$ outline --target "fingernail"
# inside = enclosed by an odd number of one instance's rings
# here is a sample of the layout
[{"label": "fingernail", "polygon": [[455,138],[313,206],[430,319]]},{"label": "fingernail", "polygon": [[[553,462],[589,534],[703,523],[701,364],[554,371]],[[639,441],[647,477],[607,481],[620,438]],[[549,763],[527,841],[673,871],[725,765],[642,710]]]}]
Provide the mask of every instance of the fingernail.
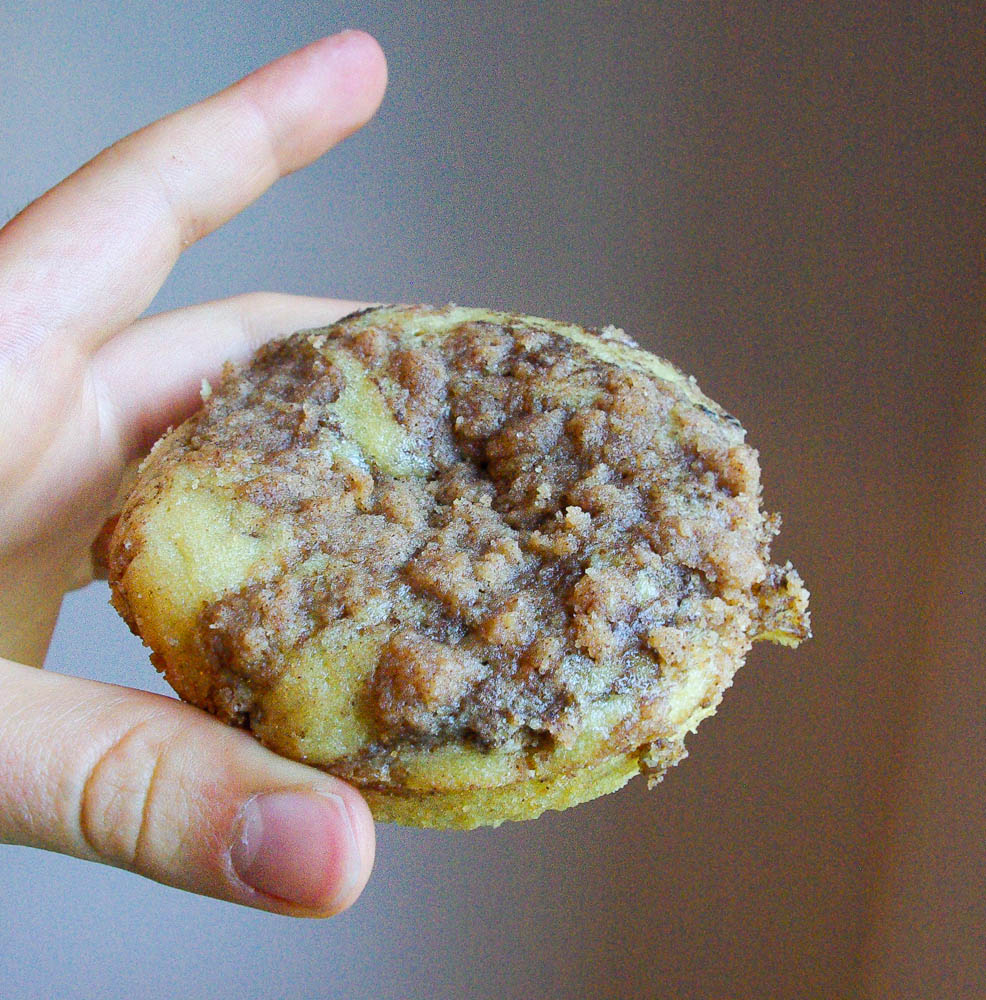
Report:
[{"label": "fingernail", "polygon": [[233,868],[241,880],[259,892],[314,910],[330,910],[346,901],[360,875],[360,856],[353,827],[344,802],[339,796],[306,791],[285,791],[262,794],[249,799],[242,808],[235,824],[230,855]]}]

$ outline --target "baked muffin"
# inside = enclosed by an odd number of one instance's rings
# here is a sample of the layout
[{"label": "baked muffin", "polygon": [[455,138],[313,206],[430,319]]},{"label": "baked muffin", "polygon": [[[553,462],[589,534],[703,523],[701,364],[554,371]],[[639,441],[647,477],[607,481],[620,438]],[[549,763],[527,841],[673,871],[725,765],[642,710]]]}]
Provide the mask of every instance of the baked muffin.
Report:
[{"label": "baked muffin", "polygon": [[271,750],[340,776],[361,788],[377,818],[424,826],[465,827],[533,817],[615,790],[641,771],[653,782],[685,753],[684,738],[715,709],[754,639],[795,645],[808,635],[807,592],[793,568],[770,563],[769,547],[780,521],[761,510],[758,461],[739,424],[670,364],[639,348],[619,329],[588,330],[547,320],[468,308],[377,307],[267,345],[242,369],[227,368],[215,390],[204,384],[202,409],[159,441],[142,467],[110,541],[109,567],[114,606],[152,651],[151,658],[182,698],[250,731]]}]

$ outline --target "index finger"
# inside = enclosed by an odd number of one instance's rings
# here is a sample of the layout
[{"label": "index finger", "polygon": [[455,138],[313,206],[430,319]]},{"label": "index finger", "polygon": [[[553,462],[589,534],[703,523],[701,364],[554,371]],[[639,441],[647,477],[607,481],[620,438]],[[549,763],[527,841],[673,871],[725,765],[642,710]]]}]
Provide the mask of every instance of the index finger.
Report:
[{"label": "index finger", "polygon": [[0,348],[17,356],[30,351],[53,334],[70,336],[87,353],[142,313],[164,281],[183,249],[237,214],[279,178],[307,164],[365,123],[378,107],[386,82],[386,63],[377,42],[362,32],[350,31],[321,40],[265,66],[220,93],[158,121],[114,144],[27,208],[0,231]]}]

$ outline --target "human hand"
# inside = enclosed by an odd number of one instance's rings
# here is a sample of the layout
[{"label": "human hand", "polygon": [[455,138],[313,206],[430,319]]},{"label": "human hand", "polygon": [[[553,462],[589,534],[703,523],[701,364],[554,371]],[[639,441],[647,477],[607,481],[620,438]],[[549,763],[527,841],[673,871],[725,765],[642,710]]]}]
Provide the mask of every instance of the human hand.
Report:
[{"label": "human hand", "polygon": [[170,698],[31,669],[42,662],[63,594],[91,579],[90,546],[112,506],[125,467],[166,429],[194,409],[202,379],[215,377],[226,360],[243,358],[272,336],[331,322],[357,304],[270,294],[246,295],[138,320],[184,249],[231,218],[280,177],[309,163],[371,118],[382,97],[387,71],[379,46],[365,34],[348,32],[312,44],[257,71],[217,95],[149,126],[113,145],[0,229],[0,657],[0,715],[0,841],[31,845],[123,867],[170,885],[282,913],[326,916],[352,903],[368,879],[374,848],[372,819],[358,792],[329,776],[273,755],[248,736]]}]

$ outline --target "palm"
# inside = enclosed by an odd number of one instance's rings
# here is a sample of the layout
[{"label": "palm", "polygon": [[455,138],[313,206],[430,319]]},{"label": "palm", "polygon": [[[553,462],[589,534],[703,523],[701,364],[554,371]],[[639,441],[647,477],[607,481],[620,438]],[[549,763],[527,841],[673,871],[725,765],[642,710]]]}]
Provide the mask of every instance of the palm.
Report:
[{"label": "palm", "polygon": [[26,385],[5,387],[4,397],[20,404],[3,411],[0,435],[8,444],[0,461],[0,478],[5,483],[0,519],[4,526],[4,544],[12,550],[30,544],[56,558],[65,574],[63,586],[85,582],[86,551],[110,506],[126,459],[123,442],[126,436],[100,404],[100,391],[89,359],[67,351],[46,359],[45,367]]}]

